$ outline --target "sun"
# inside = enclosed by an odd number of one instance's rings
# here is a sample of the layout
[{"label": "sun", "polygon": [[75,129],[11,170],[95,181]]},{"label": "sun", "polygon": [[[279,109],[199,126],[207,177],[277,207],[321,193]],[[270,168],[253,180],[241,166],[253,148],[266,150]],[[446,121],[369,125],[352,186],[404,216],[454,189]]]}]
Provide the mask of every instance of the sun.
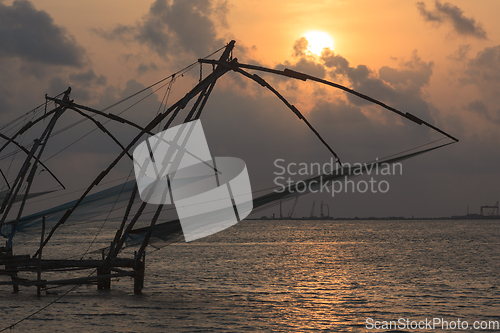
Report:
[{"label": "sun", "polygon": [[309,31],[303,35],[307,40],[309,44],[306,50],[311,53],[319,56],[324,48],[329,48],[333,50],[334,46],[334,41],[332,37],[328,33],[321,31]]}]

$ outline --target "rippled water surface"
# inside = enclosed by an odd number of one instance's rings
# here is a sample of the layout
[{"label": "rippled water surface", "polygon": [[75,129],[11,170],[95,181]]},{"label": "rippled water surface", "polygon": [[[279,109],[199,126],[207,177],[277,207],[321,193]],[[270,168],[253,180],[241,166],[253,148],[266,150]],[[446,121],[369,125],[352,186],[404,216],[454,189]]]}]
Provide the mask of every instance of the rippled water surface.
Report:
[{"label": "rippled water surface", "polygon": [[[437,317],[452,320],[500,320],[500,221],[443,221],[408,221],[245,221],[223,232],[188,244],[175,244],[147,254],[145,287],[143,296],[133,295],[133,283],[128,277],[112,282],[112,291],[99,293],[94,286],[80,287],[43,311],[13,328],[11,332],[208,332],[368,332],[365,326],[367,317],[386,321],[407,318],[414,320]],[[11,294],[11,287],[0,286],[0,330],[61,296],[68,288],[52,289],[58,293],[36,298],[36,288],[22,288],[19,294]],[[70,227],[64,229],[53,249],[48,248],[44,256],[82,254],[100,227],[92,225],[76,235]],[[37,235],[20,239],[15,249],[16,254],[23,254],[22,245],[34,247]],[[97,242],[106,242],[114,230],[102,230]]]}]

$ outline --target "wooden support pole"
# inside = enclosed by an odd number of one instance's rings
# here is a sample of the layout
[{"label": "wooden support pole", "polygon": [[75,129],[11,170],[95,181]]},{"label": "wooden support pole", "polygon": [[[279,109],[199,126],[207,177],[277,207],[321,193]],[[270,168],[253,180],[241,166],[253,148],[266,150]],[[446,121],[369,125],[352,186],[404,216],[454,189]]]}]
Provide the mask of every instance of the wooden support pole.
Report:
[{"label": "wooden support pole", "polygon": [[199,119],[206,103],[215,85],[215,80],[210,86],[208,90],[205,95],[201,105],[198,110],[196,115],[194,119]]},{"label": "wooden support pole", "polygon": [[110,275],[111,271],[105,259],[105,249],[102,249],[102,265],[101,265],[97,268],[98,286],[98,290],[110,290],[111,286],[111,278],[106,278],[102,277],[105,276]]},{"label": "wooden support pole", "polygon": [[[13,288],[13,293],[18,293],[19,291],[19,285],[16,283],[18,279],[17,276],[17,266],[14,261],[13,263],[9,263],[9,265],[5,264],[5,269],[8,270],[12,270],[12,273],[10,274],[12,282]],[[7,255],[13,256],[12,247],[8,247],[10,248],[7,248]]]},{"label": "wooden support pole", "polygon": [[[142,291],[144,284],[145,269],[144,260],[141,261],[139,257],[137,252],[135,252],[134,278],[134,294],[138,295],[142,294]],[[144,259],[145,255],[145,253],[143,257]]]},{"label": "wooden support pole", "polygon": [[[112,259],[116,258],[125,240],[125,237],[123,237],[123,240],[121,239],[125,225],[129,215],[135,199],[138,189],[136,183],[133,190],[119,229],[117,231],[114,239],[111,244],[110,249],[108,256],[108,259]],[[127,231],[131,230],[133,226],[130,226]]]},{"label": "wooden support pole", "polygon": [[40,251],[38,257],[38,263],[37,282],[38,282],[37,287],[37,296],[40,297],[41,295],[41,286],[42,288],[41,282],[41,278],[42,268],[41,264],[42,256],[42,247],[44,238],[45,228],[45,216],[43,216],[42,221],[42,227],[40,245]]}]

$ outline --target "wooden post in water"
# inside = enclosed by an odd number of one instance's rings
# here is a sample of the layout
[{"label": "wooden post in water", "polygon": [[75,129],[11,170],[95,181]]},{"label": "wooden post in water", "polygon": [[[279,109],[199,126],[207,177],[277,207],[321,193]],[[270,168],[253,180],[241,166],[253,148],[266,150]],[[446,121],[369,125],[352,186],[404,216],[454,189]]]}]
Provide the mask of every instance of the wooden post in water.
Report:
[{"label": "wooden post in water", "polygon": [[37,296],[40,297],[41,295],[41,275],[42,269],[41,265],[42,257],[42,250],[44,238],[45,228],[45,216],[43,216],[42,221],[42,227],[40,245],[40,249],[38,257],[38,262],[37,283]]},{"label": "wooden post in water", "polygon": [[[12,262],[8,267],[7,264],[5,268],[9,270],[12,270],[13,272],[11,275],[11,279],[13,283],[13,291],[14,293],[18,293],[19,291],[19,285],[15,282],[18,280],[17,273],[16,268],[17,270],[17,265],[16,265],[14,260],[12,260]],[[7,253],[7,254],[13,257],[13,254],[12,245],[8,248]]]},{"label": "wooden post in water", "polygon": [[135,252],[134,255],[135,256],[134,261],[134,294],[138,295],[142,294],[142,290],[144,285],[145,267],[145,252],[143,252],[143,258],[142,262],[138,256],[137,252]]},{"label": "wooden post in water", "polygon": [[[111,271],[108,264],[105,259],[105,249],[102,249],[102,264],[101,266],[97,268],[97,276],[108,275],[112,272]],[[107,278],[98,279],[98,290],[110,290],[111,286],[111,278],[109,277],[105,277]]]}]

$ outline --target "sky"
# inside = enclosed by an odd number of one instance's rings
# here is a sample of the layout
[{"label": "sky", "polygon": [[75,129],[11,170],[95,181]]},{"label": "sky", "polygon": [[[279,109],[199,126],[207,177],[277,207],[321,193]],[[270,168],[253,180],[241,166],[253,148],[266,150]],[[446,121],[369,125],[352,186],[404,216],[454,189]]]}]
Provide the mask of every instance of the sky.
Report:
[{"label": "sky", "polygon": [[[220,48],[232,39],[237,40],[233,55],[241,62],[279,69],[289,68],[345,85],[405,112],[409,112],[457,137],[460,142],[404,162],[401,173],[374,177],[378,181],[386,181],[391,187],[386,193],[318,193],[299,197],[295,216],[308,216],[315,200],[317,216],[321,200],[335,217],[400,216],[430,217],[466,214],[467,204],[471,213],[478,213],[481,205],[492,205],[500,199],[500,107],[500,23],[497,18],[500,8],[499,1],[316,1],[214,1],[160,0],[152,1],[116,0],[99,1],[21,0],[12,1],[2,0],[0,6],[0,125],[18,117],[44,102],[44,95],[57,95],[71,85],[71,97],[77,103],[101,109],[162,79]],[[295,115],[270,92],[236,73],[231,72],[220,78],[201,118],[213,156],[235,156],[245,159],[254,191],[276,186],[276,159],[289,163],[328,163],[332,155]],[[358,98],[319,84],[259,74],[301,111],[344,162],[361,163],[383,158],[443,138],[435,133]],[[69,188],[65,191],[57,191],[42,205],[73,197],[97,176],[119,152],[119,147],[97,131],[58,154],[69,142],[93,129],[88,121],[52,139],[45,153],[46,164]],[[123,117],[144,125],[156,115],[167,86],[123,113]],[[199,65],[172,84],[168,101],[169,106],[197,83],[200,73]],[[304,36],[310,31],[319,31],[329,35],[333,41],[320,53],[312,53]],[[127,143],[135,132],[125,126],[109,124],[110,128],[120,141]],[[117,168],[115,179],[128,176],[132,162],[124,161]],[[54,188],[54,180],[42,173],[36,189]],[[72,113],[61,118],[61,128],[79,119],[79,115]],[[277,207],[266,211],[256,212],[255,216],[279,214]],[[0,160],[2,170],[8,170],[11,158]],[[283,203],[283,214],[287,215],[292,206],[291,201]],[[211,65],[203,65],[202,76],[211,72]],[[355,181],[368,181],[370,177],[363,176]],[[122,112],[124,107],[108,112]],[[25,143],[34,138],[26,135]]]}]

